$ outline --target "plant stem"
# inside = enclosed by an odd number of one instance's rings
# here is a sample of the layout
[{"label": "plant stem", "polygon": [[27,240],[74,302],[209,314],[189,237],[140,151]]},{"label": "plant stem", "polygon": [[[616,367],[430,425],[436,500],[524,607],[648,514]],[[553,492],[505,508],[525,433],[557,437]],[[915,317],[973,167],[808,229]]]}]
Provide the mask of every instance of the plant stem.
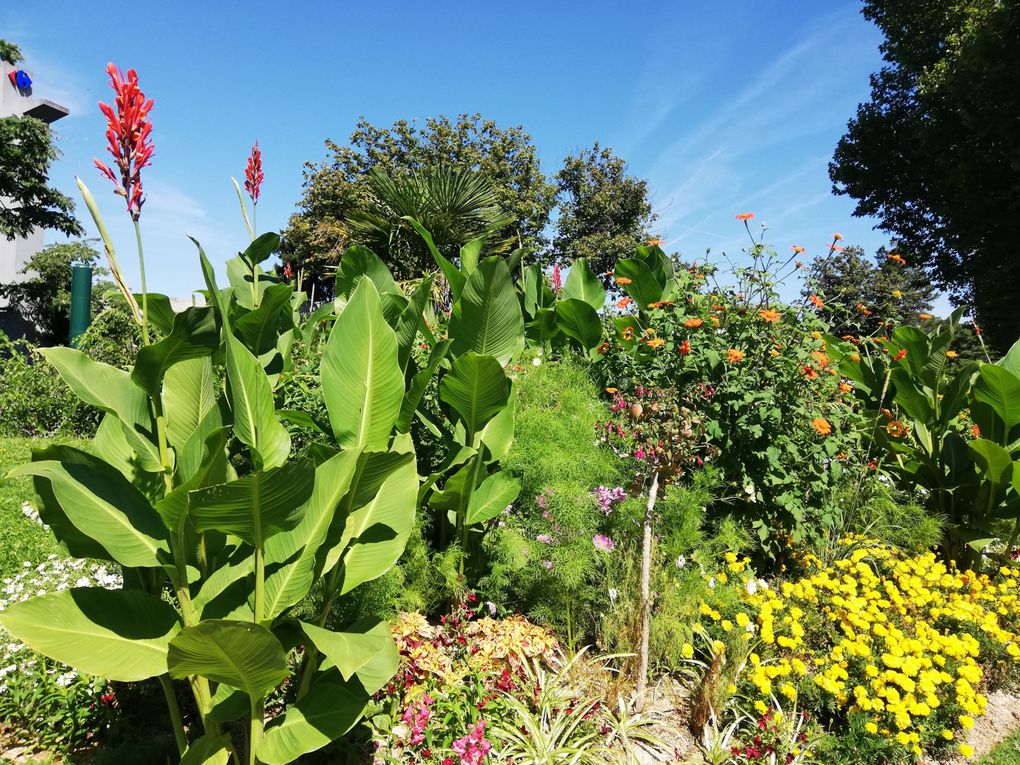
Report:
[{"label": "plant stem", "polygon": [[249,740],[248,761],[249,765],[258,765],[258,761],[256,755],[256,750],[262,738],[264,722],[264,698],[253,701],[249,734]]},{"label": "plant stem", "polygon": [[653,468],[652,477],[643,525],[641,573],[641,615],[639,661],[635,706],[637,713],[644,709],[649,656],[649,641],[651,606],[650,587],[650,578],[653,513],[659,487],[658,470]]},{"label": "plant stem", "polygon": [[142,326],[143,342],[146,346],[150,343],[150,339],[148,321],[148,306],[146,280],[142,241],[139,221],[135,218],[134,225],[139,262],[142,298]]},{"label": "plant stem", "polygon": [[165,694],[179,754],[183,756],[188,747],[188,742],[185,733],[180,709],[172,682],[167,674],[163,674],[159,676],[159,680]]}]

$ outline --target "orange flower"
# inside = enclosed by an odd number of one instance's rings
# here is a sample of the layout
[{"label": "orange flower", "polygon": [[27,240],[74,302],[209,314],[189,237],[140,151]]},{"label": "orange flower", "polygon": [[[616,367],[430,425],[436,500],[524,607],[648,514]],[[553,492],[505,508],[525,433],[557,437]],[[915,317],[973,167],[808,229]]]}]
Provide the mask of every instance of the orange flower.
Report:
[{"label": "orange flower", "polygon": [[754,218],[756,214],[749,212],[745,213],[742,213],[735,216],[737,220],[746,221]]},{"label": "orange flower", "polygon": [[818,372],[812,367],[808,365],[802,366],[802,371],[809,380],[814,380],[819,376]]},{"label": "orange flower", "polygon": [[678,347],[678,350],[681,356],[685,356],[690,353],[691,349],[691,345],[689,340],[683,340]]},{"label": "orange flower", "polygon": [[634,327],[628,326],[622,330],[622,336],[624,340],[633,340],[635,335]]},{"label": "orange flower", "polygon": [[934,317],[930,314],[926,313],[919,313],[918,316],[919,319],[926,320],[932,319]]},{"label": "orange flower", "polygon": [[839,382],[838,388],[841,393],[848,393],[852,391],[854,387],[850,383],[844,382]]},{"label": "orange flower", "polygon": [[645,341],[649,348],[656,349],[660,347],[665,344],[665,340],[661,338],[656,338]]},{"label": "orange flower", "polygon": [[859,341],[855,336],[851,335],[844,335],[841,339],[852,344],[857,345]]},{"label": "orange flower", "polygon": [[671,301],[656,301],[648,305],[649,308],[660,308],[673,305],[675,304]]},{"label": "orange flower", "polygon": [[812,351],[811,354],[814,358],[817,364],[823,369],[829,365],[830,361],[828,356],[824,353],[820,351]]},{"label": "orange flower", "polygon": [[605,387],[605,392],[611,395],[618,393],[618,389],[614,387],[607,387],[606,389]]},{"label": "orange flower", "polygon": [[893,253],[886,256],[888,260],[895,262],[902,266],[908,265],[905,259],[897,253]]},{"label": "orange flower", "polygon": [[809,302],[816,307],[820,309],[824,307],[824,301],[817,295],[811,295],[809,298]]},{"label": "orange flower", "polygon": [[822,417],[817,417],[812,420],[812,425],[818,434],[824,436],[829,435],[832,431],[832,427],[828,420]]},{"label": "orange flower", "polygon": [[872,315],[872,311],[868,310],[862,303],[858,303],[856,307],[863,315],[868,316]]},{"label": "orange flower", "polygon": [[709,318],[713,327],[719,327],[720,325],[720,320],[715,316],[713,316]]},{"label": "orange flower", "polygon": [[886,427],[887,433],[894,438],[903,438],[907,436],[909,432],[909,428],[903,423],[897,420],[891,420]]},{"label": "orange flower", "polygon": [[975,336],[976,336],[980,337],[982,333],[981,329],[975,321],[973,325]]},{"label": "orange flower", "polygon": [[607,353],[611,347],[609,342],[604,341],[598,346],[597,351],[600,355]]},{"label": "orange flower", "polygon": [[841,252],[842,252],[844,248],[840,246],[833,244],[831,245],[830,246],[830,251]]},{"label": "orange flower", "polygon": [[907,349],[902,349],[898,352],[897,352],[893,358],[893,362],[897,362],[903,359],[907,355],[908,351]]},{"label": "orange flower", "polygon": [[777,323],[781,321],[781,314],[774,309],[764,309],[759,312],[759,317],[767,323]]},{"label": "orange flower", "polygon": [[631,284],[632,280],[626,277],[618,276],[616,279],[617,284],[624,285]]},{"label": "orange flower", "polygon": [[778,357],[781,355],[779,351],[774,348],[770,350],[770,354],[773,358]]},{"label": "orange flower", "polygon": [[951,359],[956,358],[959,356],[958,352],[951,350],[947,351],[946,352],[946,357]]},{"label": "orange flower", "polygon": [[973,424],[971,430],[972,435],[975,437],[979,437],[980,435],[980,429],[978,425],[977,424]]},{"label": "orange flower", "polygon": [[850,355],[850,357],[851,361],[856,363],[860,362],[861,359],[860,354],[854,353]]},{"label": "orange flower", "polygon": [[703,323],[703,319],[699,318],[692,318],[685,321],[683,325],[687,328],[695,328],[700,327]]},{"label": "orange flower", "polygon": [[645,242],[646,245],[655,246],[660,246],[666,243],[665,240],[660,239],[656,238],[652,238]]},{"label": "orange flower", "polygon": [[791,248],[796,254],[802,254],[805,252],[805,248],[800,246],[794,245],[792,245]]},{"label": "orange flower", "polygon": [[616,303],[616,307],[623,309],[627,307],[633,300],[629,297],[624,297]]},{"label": "orange flower", "polygon": [[842,240],[844,237],[839,233],[833,233],[833,239],[837,241]]},{"label": "orange flower", "polygon": [[731,348],[727,352],[727,361],[732,362],[738,362],[742,361],[746,357],[743,351]]}]

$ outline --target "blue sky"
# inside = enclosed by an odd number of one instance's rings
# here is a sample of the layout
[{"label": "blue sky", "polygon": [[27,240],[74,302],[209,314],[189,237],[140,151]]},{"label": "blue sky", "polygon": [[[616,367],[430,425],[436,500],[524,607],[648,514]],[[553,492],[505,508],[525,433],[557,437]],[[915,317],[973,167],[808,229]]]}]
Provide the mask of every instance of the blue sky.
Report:
[{"label": "blue sky", "polygon": [[259,229],[282,228],[300,198],[303,162],[325,157],[324,139],[344,142],[361,114],[374,123],[477,111],[505,126],[521,124],[532,134],[546,174],[556,173],[564,156],[599,140],[627,159],[631,173],[649,180],[660,235],[688,259],[706,251],[738,253],[747,236],[734,214],[751,210],[770,227],[766,239],[783,251],[794,243],[808,248],[808,256],[822,253],[835,230],[870,252],[887,241],[870,220],[852,218],[853,201],[831,195],[826,165],[857,104],[869,96],[868,75],[880,66],[878,31],[862,18],[854,0],[575,2],[283,2],[77,3],[35,0],[0,7],[1,34],[21,44],[39,95],[69,105],[73,114],[56,125],[63,157],[55,166],[51,181],[77,197],[72,177],[80,173],[99,200],[130,282],[137,283],[133,241],[122,203],[92,166],[92,157],[108,158],[97,100],[112,100],[104,71],[107,61],[138,70],[143,89],[153,98],[155,161],[144,177],[148,199],[142,217],[150,289],[183,296],[202,284],[189,234],[200,239],[215,262],[223,263],[247,238],[229,176],[241,178],[248,149],[256,138],[263,150],[266,177],[258,215]]}]

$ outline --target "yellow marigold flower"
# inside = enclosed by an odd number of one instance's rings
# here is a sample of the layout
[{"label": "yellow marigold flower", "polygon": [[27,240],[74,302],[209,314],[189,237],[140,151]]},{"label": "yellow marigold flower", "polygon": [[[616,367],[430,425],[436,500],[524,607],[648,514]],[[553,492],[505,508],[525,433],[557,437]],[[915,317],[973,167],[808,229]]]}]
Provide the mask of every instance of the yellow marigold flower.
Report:
[{"label": "yellow marigold flower", "polygon": [[958,719],[959,719],[960,724],[963,729],[969,729],[973,728],[974,724],[974,719],[969,715],[960,715]]},{"label": "yellow marigold flower", "polygon": [[954,735],[953,731],[947,729],[941,730],[941,735],[945,740],[950,741],[954,739]]},{"label": "yellow marigold flower", "polygon": [[959,747],[959,751],[962,756],[969,759],[974,756],[974,750],[972,746],[968,744],[961,744]]},{"label": "yellow marigold flower", "polygon": [[869,721],[864,726],[866,731],[871,734],[874,735],[878,733],[878,729],[877,725],[873,722]]},{"label": "yellow marigold flower", "polygon": [[691,659],[694,654],[693,646],[688,643],[684,643],[681,649],[681,656],[685,659]]}]

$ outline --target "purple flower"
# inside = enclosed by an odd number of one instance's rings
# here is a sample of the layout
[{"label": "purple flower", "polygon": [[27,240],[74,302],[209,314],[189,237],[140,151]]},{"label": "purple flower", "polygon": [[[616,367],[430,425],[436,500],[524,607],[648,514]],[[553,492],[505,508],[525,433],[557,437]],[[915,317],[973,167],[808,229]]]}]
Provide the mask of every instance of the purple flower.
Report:
[{"label": "purple flower", "polygon": [[553,542],[552,537],[546,534],[540,534],[536,536],[536,540],[544,544],[552,544]]},{"label": "purple flower", "polygon": [[553,562],[550,560],[543,560],[541,564],[545,570],[551,570],[553,567]]},{"label": "purple flower", "polygon": [[635,452],[634,455],[635,458],[640,460],[644,459],[646,455],[644,449],[639,447]]},{"label": "purple flower", "polygon": [[596,534],[592,540],[594,546],[598,549],[609,553],[615,549],[615,542],[610,538],[602,534]]},{"label": "purple flower", "polygon": [[591,493],[596,497],[597,501],[602,512],[607,515],[611,514],[613,504],[621,501],[627,497],[626,492],[621,487],[609,488],[604,486],[600,486]]},{"label": "purple flower", "polygon": [[543,510],[547,509],[548,503],[548,499],[544,492],[536,496],[536,504]]}]

